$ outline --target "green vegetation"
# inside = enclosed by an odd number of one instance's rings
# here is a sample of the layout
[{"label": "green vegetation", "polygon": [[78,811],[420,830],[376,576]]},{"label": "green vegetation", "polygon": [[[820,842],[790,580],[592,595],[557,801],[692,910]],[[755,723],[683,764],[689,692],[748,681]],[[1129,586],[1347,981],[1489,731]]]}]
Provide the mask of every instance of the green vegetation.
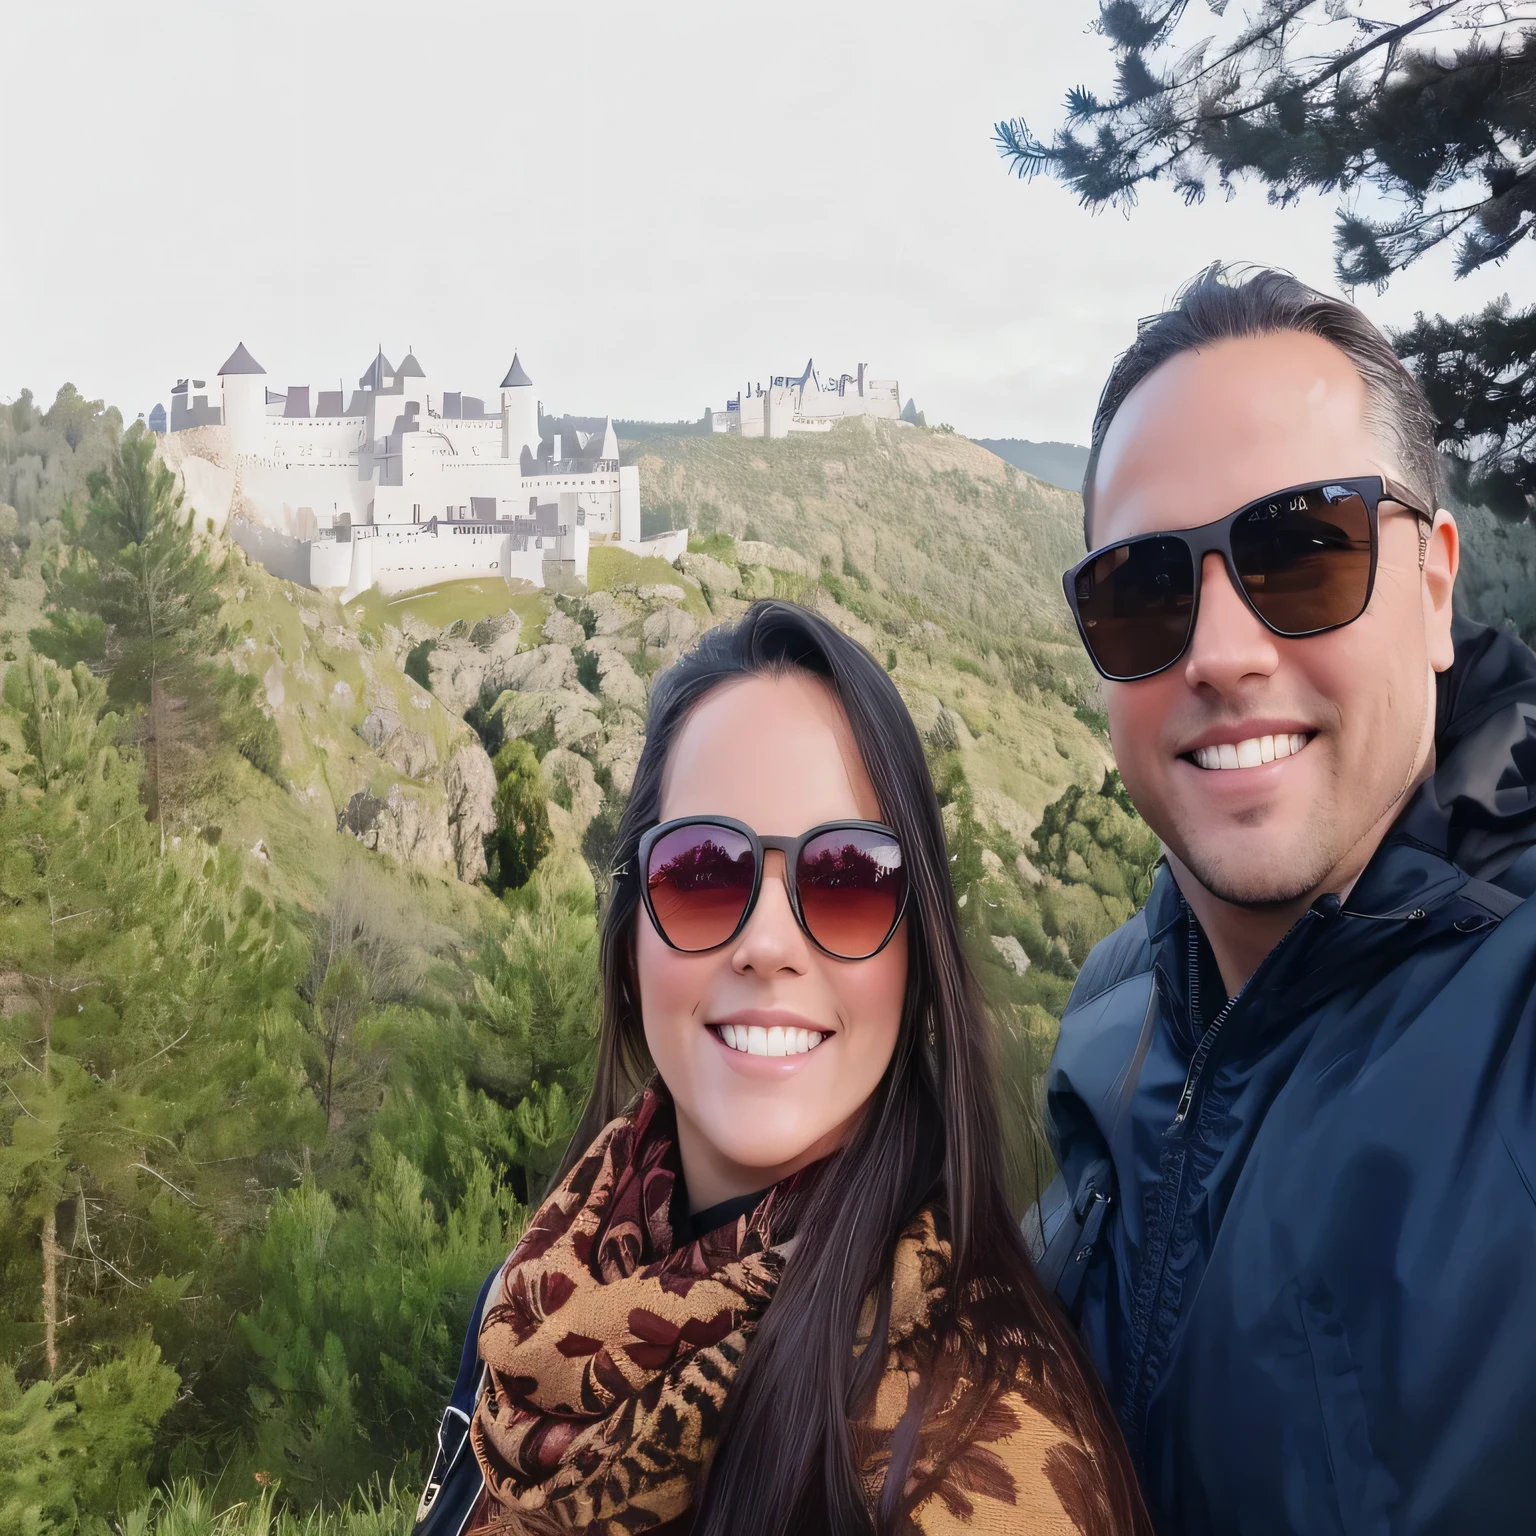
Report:
[{"label": "green vegetation", "polygon": [[[806,441],[650,440],[642,472],[711,526],[681,567],[599,548],[584,592],[500,594],[487,582],[347,605],[276,581],[182,516],[137,433],[80,465],[70,505],[29,501],[7,545],[0,738],[0,1531],[177,1536],[378,1536],[406,1530],[472,1296],[547,1185],[590,1087],[597,1022],[597,913],[642,732],[645,682],[698,632],[767,590],[811,604],[881,655],[914,712],[941,796],[966,942],[999,1020],[1016,1196],[1027,1200],[1051,1171],[1038,1120],[1038,1087],[1079,962],[1143,897],[1158,849],[1112,773],[1097,692],[1064,625],[1052,562],[1077,539],[1078,506],[949,433],[855,425]],[[444,655],[471,656],[477,622],[511,605],[542,682],[444,708]],[[488,869],[461,881],[425,832],[435,816],[447,837],[445,765],[462,752],[484,772]],[[337,829],[363,800],[396,830]],[[170,611],[175,622],[155,634],[152,668],[140,615]],[[81,426],[79,454],[94,454],[99,411]]]},{"label": "green vegetation", "polygon": [[[367,685],[356,638],[322,629],[274,584],[186,526],[168,480],[135,431],[92,473],[86,514],[60,506],[61,542],[19,552],[15,606],[38,617],[0,683],[0,1295],[0,1529],[8,1531],[403,1531],[472,1297],[547,1179],[586,1089],[593,1038],[595,907],[583,865],[523,839],[520,887],[504,905],[403,871],[345,838],[315,843],[313,821],[285,807],[295,763],[255,677],[218,653],[257,657],[256,630],[338,708]],[[186,791],[171,802],[169,766],[154,767],[156,711],[177,711]],[[253,809],[267,824],[254,855],[224,832]]]},{"label": "green vegetation", "polygon": [[490,883],[504,891],[516,890],[526,884],[551,845],[546,789],[538,756],[528,740],[519,738],[504,744],[494,760],[497,788],[494,804],[496,827],[490,852]]}]

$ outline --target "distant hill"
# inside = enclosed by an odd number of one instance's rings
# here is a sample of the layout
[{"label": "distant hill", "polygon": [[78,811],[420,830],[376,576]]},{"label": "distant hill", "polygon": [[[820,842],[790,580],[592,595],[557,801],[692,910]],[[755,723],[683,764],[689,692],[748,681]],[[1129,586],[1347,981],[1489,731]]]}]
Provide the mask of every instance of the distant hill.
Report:
[{"label": "distant hill", "polygon": [[700,551],[739,566],[745,549],[767,545],[789,552],[802,577],[794,580],[778,556],[758,557],[779,568],[772,591],[806,601],[830,598],[856,618],[858,635],[891,669],[919,717],[965,722],[954,734],[984,822],[1008,830],[1017,848],[1027,850],[1040,813],[1072,782],[1097,788],[1110,761],[1094,677],[1071,627],[1059,576],[1080,554],[1081,498],[1035,479],[957,433],[857,417],[829,432],[762,441],[728,435],[659,437],[620,445],[626,458],[639,464],[648,527],[689,527]]},{"label": "distant hill", "polygon": [[1005,438],[1001,439],[973,439],[982,447],[1046,483],[1074,492],[1080,492],[1086,468],[1089,450],[1084,446],[1059,442],[1036,442],[1022,439]]}]

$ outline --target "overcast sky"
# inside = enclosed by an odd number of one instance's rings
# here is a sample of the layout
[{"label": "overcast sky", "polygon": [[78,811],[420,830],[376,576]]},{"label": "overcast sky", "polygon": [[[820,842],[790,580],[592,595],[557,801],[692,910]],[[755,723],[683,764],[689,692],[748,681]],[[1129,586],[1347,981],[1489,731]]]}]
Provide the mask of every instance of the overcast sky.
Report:
[{"label": "overcast sky", "polygon": [[[1022,114],[1042,130],[1055,124],[1067,85],[1108,83],[1108,52],[1087,30],[1095,0],[871,0],[714,6],[522,0],[250,6],[162,3],[147,7],[73,2],[7,7],[0,123],[7,149],[0,198],[0,399],[28,385],[45,402],[65,379],[135,415],[164,400],[178,375],[208,377],[242,339],[278,386],[351,387],[381,341],[393,361],[412,345],[435,383],[491,396],[517,347],[548,408],[654,419],[694,418],[745,383],[815,361],[825,377],[867,362],[928,413],[971,435],[1084,440],[1103,373],[1141,315],[1160,307],[1182,279],[1214,257],[1272,262],[1331,287],[1332,201],[1276,211],[1257,188],[1194,210],[1153,189],[1132,217],[1088,215],[1056,184],[1010,179],[990,139],[995,119]],[[1424,263],[1365,306],[1383,322],[1406,322],[1417,308],[1459,313],[1507,290],[1530,295],[1530,242],[1502,269],[1453,285],[1447,257]]]}]

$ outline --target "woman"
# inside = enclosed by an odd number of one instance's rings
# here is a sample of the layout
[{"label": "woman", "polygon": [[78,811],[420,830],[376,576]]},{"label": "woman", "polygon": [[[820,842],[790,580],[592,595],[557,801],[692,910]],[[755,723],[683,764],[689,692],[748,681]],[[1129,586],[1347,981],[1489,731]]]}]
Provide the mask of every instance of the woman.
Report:
[{"label": "woman", "polygon": [[731,1536],[810,1532],[1143,1532],[1145,1520],[1117,1428],[1068,1330],[1037,1284],[1000,1188],[1001,1153],[988,1028],[960,947],[938,806],[915,729],[889,677],[866,652],[815,615],[781,602],[758,602],[734,625],[714,629],[654,687],[647,740],[623,821],[602,942],[604,1009],[595,1088],[556,1186],[490,1288],[478,1339],[484,1374],[468,1437],[486,1483],[469,1526],[500,1531],[656,1531]]}]

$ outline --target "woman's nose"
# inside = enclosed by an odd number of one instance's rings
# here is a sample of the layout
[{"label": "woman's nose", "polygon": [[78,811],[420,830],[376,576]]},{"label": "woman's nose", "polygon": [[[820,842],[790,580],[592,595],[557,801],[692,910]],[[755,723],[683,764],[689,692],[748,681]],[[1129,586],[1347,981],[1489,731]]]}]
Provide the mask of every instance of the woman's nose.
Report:
[{"label": "woman's nose", "polygon": [[733,946],[732,963],[736,971],[770,975],[785,971],[801,974],[809,963],[809,948],[793,912],[788,890],[784,855],[777,850],[769,850],[766,855],[758,901],[745,927]]}]

